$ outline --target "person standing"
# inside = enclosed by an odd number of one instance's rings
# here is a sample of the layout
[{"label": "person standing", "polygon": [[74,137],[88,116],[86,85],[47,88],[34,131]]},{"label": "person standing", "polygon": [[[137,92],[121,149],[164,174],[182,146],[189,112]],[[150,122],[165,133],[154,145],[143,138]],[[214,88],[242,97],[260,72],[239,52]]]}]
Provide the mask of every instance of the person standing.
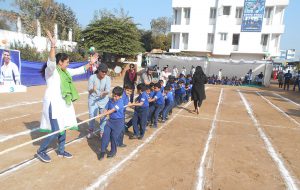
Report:
[{"label": "person standing", "polygon": [[181,75],[182,73],[185,77],[186,75],[186,69],[183,65],[183,67],[181,71]]},{"label": "person standing", "polygon": [[[89,93],[88,100],[89,118],[92,118],[98,115],[98,113],[102,114],[105,110],[105,107],[109,100],[108,96],[110,91],[111,85],[111,79],[107,74],[108,70],[108,66],[106,64],[102,63],[98,66],[96,73],[90,76],[88,84],[88,91]],[[94,119],[89,121],[89,132],[87,136],[87,138],[91,138],[93,136],[94,132],[95,125],[95,121]],[[100,136],[101,138],[104,132],[104,127],[106,123],[106,117],[102,117],[100,120]]]},{"label": "person standing", "polygon": [[151,81],[152,83],[153,78],[152,73],[153,73],[153,69],[150,67],[148,67],[146,72],[144,72],[141,76],[141,83],[144,83],[146,85],[150,85]]},{"label": "person standing", "polygon": [[206,99],[205,89],[205,85],[207,82],[207,78],[203,71],[201,66],[197,66],[195,72],[193,76],[192,83],[192,99],[194,102],[194,106],[195,110],[194,110],[198,115],[199,113],[199,109],[202,104],[202,101]]},{"label": "person standing", "polygon": [[220,84],[221,84],[222,78],[222,69],[220,69],[218,73],[217,83]]},{"label": "person standing", "polygon": [[161,73],[160,80],[164,81],[163,82],[163,85],[166,86],[166,83],[168,79],[169,75],[169,73],[167,71],[167,67],[164,67],[162,72]]},{"label": "person standing", "polygon": [[178,70],[176,66],[174,66],[172,72],[172,77],[173,75],[176,79],[177,78],[179,70],[178,72]]},{"label": "person standing", "polygon": [[278,76],[278,80],[279,88],[282,88],[283,86],[283,82],[284,76],[282,71],[279,71],[277,78]]},{"label": "person standing", "polygon": [[[95,55],[91,60],[91,62],[84,66],[80,67],[76,69],[68,69],[69,61],[69,56],[64,53],[59,53],[55,54],[56,40],[48,30],[47,32],[48,39],[51,43],[51,48],[48,60],[46,64],[42,67],[41,72],[42,76],[46,79],[47,87],[43,101],[43,108],[41,122],[40,127],[40,131],[45,132],[52,132],[65,129],[65,127],[71,127],[78,128],[78,126],[74,108],[72,102],[76,101],[80,97],[72,81],[72,76],[80,74],[84,74],[89,67],[95,63],[98,58]],[[54,139],[58,138],[58,149],[57,153],[59,157],[71,158],[73,156],[65,150],[66,131],[61,132],[61,133],[47,137],[42,143],[37,151],[37,157],[45,162],[50,162],[51,159],[46,152],[48,147]]]},{"label": "person standing", "polygon": [[291,75],[290,70],[288,70],[288,73],[284,74],[284,91],[287,87],[287,91],[289,91],[290,78],[291,80],[292,76],[292,73]]},{"label": "person standing", "polygon": [[137,69],[135,65],[134,64],[130,64],[129,67],[129,69],[125,70],[124,81],[123,87],[125,87],[128,83],[132,88],[132,94],[130,96],[130,101],[132,104],[134,97],[134,93],[135,87],[137,80]]},{"label": "person standing", "polygon": [[298,71],[298,73],[295,78],[293,89],[294,92],[296,90],[296,86],[298,86],[298,90],[300,91],[300,71]]},{"label": "person standing", "polygon": [[19,85],[20,83],[20,74],[17,65],[11,61],[10,53],[8,50],[4,50],[3,53],[3,64],[1,67],[0,81],[0,85]]}]

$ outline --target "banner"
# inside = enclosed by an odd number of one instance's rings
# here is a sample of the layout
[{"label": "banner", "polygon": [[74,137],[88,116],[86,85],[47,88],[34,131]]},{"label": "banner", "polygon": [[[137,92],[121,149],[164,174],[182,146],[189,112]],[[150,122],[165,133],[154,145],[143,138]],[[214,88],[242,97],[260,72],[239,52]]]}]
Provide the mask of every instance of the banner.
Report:
[{"label": "banner", "polygon": [[[18,50],[8,50],[10,55],[10,61],[14,63],[18,68],[20,75],[21,73],[21,64],[20,51]],[[4,49],[0,49],[0,72],[2,76],[3,72],[1,69],[1,67],[2,67],[4,63],[3,56]],[[20,84],[22,81],[22,79],[20,79]]]},{"label": "banner", "polygon": [[241,28],[241,32],[261,32],[263,21],[265,6],[265,0],[245,0],[244,5],[244,10]]}]

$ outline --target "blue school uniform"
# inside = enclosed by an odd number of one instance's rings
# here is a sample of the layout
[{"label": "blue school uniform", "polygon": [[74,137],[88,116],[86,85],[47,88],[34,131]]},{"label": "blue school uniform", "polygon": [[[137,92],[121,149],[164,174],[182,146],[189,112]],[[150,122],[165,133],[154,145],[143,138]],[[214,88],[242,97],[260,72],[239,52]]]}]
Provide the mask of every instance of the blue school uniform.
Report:
[{"label": "blue school uniform", "polygon": [[134,114],[132,122],[133,123],[134,133],[135,136],[142,137],[144,136],[147,123],[147,119],[149,107],[148,94],[145,92],[143,92],[138,96],[137,101],[139,103],[143,102],[143,105],[141,106],[136,106],[134,110]]},{"label": "blue school uniform", "polygon": [[169,91],[166,95],[166,99],[165,101],[166,103],[162,113],[163,120],[167,120],[166,119],[171,109],[173,108],[174,104],[174,97],[172,91]]},{"label": "blue school uniform", "polygon": [[160,112],[163,108],[164,104],[164,98],[161,92],[159,91],[157,91],[154,97],[156,99],[154,104],[154,108],[149,114],[151,119],[152,115],[154,120],[153,125],[153,127],[156,128],[157,126],[158,121],[158,117]]},{"label": "blue school uniform", "polygon": [[[123,145],[124,136],[125,132],[125,124],[124,124],[123,128],[118,138],[118,144],[116,145],[120,146]],[[125,90],[124,90],[122,95],[122,99],[124,106],[128,105],[129,101],[129,97],[127,95]],[[124,107],[124,123],[125,123],[125,119],[126,107]]]},{"label": "blue school uniform", "polygon": [[116,154],[117,150],[117,141],[120,134],[124,126],[124,104],[122,98],[118,99],[120,100],[115,101],[111,98],[106,106],[107,110],[115,109],[115,112],[112,113],[107,121],[102,139],[101,146],[101,152],[105,152],[110,141],[111,145],[111,154]]},{"label": "blue school uniform", "polygon": [[[155,108],[154,103],[155,102],[150,102],[149,104],[149,108],[147,117],[147,121],[150,122],[151,122],[152,119],[150,113],[152,113]],[[149,95],[150,100],[151,99],[154,98],[154,97],[156,93],[155,91],[151,91]]]}]

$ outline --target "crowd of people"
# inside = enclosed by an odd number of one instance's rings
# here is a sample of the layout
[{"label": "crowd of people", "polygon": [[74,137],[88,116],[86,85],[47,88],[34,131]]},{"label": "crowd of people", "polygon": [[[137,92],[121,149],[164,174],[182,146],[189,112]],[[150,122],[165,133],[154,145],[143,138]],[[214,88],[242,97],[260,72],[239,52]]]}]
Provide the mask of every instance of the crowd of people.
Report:
[{"label": "crowd of people", "polygon": [[290,85],[291,84],[293,84],[293,91],[295,91],[297,86],[298,86],[298,90],[300,93],[300,72],[299,70],[296,76],[295,74],[294,78],[292,74],[289,69],[287,73],[283,73],[283,71],[280,71],[277,76],[277,77],[279,88],[283,88],[285,90],[289,91]]},{"label": "crowd of people", "polygon": [[[111,86],[111,78],[107,75],[108,69],[106,64],[102,63],[97,66],[95,73],[90,76],[88,83],[88,104],[90,121],[89,122],[89,132],[86,138],[91,138],[96,136],[95,116],[101,116],[100,125],[100,136],[101,140],[99,160],[102,160],[107,153],[107,158],[111,158],[116,155],[118,147],[126,147],[123,141],[126,131],[133,125],[133,134],[129,139],[143,139],[147,127],[157,128],[160,120],[163,124],[168,119],[174,107],[179,106],[183,103],[190,101],[190,97],[194,102],[194,112],[199,114],[199,108],[206,97],[204,85],[207,83],[207,78],[200,66],[193,68],[193,76],[184,72],[170,74],[166,66],[159,75],[160,80],[156,81],[153,80],[153,68],[148,68],[146,72],[141,75],[139,83],[138,80],[136,66],[133,64],[128,65],[123,71],[124,77],[124,82],[123,87],[117,86],[112,89],[112,94],[110,94]],[[51,48],[48,61],[43,67],[41,72],[47,83],[47,87],[44,98],[41,125],[41,131],[52,132],[59,130],[63,132],[48,137],[41,143],[40,147],[37,151],[37,157],[46,163],[52,161],[47,153],[47,149],[53,140],[58,139],[58,149],[57,153],[59,157],[71,158],[73,155],[65,150],[66,131],[63,130],[67,127],[74,127],[71,129],[78,129],[73,102],[79,98],[78,93],[72,81],[72,76],[82,74],[95,65],[98,59],[98,55],[94,53],[87,65],[74,69],[68,68],[69,62],[68,54],[60,53],[55,54],[56,40],[48,30],[47,32],[48,39],[51,43]],[[128,107],[133,107],[134,113],[131,119],[125,123],[125,112]],[[110,143],[111,147],[108,153],[107,148]],[[137,97],[133,96],[136,88]]]}]

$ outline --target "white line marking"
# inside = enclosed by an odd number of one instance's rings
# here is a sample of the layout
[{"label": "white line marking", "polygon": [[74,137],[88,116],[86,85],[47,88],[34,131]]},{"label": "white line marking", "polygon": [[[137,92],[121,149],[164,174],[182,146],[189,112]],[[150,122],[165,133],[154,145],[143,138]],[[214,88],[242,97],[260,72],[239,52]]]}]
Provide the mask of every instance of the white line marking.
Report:
[{"label": "white line marking", "polygon": [[[263,126],[275,128],[281,128],[290,130],[294,130],[299,131],[300,129],[298,128],[291,128],[279,125],[275,125],[261,124],[261,126]],[[218,122],[233,123],[243,125],[251,126],[253,125],[252,123],[236,122],[238,121],[228,120],[215,120]],[[204,120],[208,120],[212,121],[214,119],[206,117],[189,116],[180,114],[177,116],[180,116],[190,118]]]},{"label": "white line marking", "polygon": [[198,170],[198,178],[196,188],[198,190],[200,190],[204,188],[204,184],[205,176],[204,170],[205,166],[204,165],[207,155],[210,143],[216,127],[216,122],[219,111],[220,104],[222,103],[223,97],[223,88],[222,88],[220,93],[218,103],[215,112],[214,118],[211,126],[212,126],[209,132],[208,138],[206,142],[204,151],[201,159],[200,166]]},{"label": "white line marking", "polygon": [[242,93],[238,90],[238,92],[244,104],[249,115],[258,131],[260,136],[264,142],[266,147],[269,154],[272,158],[275,163],[276,163],[279,170],[284,180],[288,190],[297,190],[298,188],[293,178],[290,174],[280,157],[277,153],[273,147],[273,146],[266,135],[263,130],[260,126],[259,122],[255,117],[252,109],[251,106],[246,99]]},{"label": "white line marking", "polygon": [[[10,166],[7,168],[1,171],[0,172],[0,177],[2,177],[9,174],[21,169],[31,164],[35,161],[39,160],[38,158],[34,157],[33,158],[25,160],[17,164]],[[76,142],[81,142],[86,136],[87,135],[83,136],[68,142],[67,144],[66,142],[66,147]],[[47,153],[51,153],[57,149],[57,148],[54,149],[52,148],[48,150]],[[94,132],[94,133],[98,132],[100,129]]]},{"label": "white line marking", "polygon": [[[143,143],[136,148],[126,157],[118,163],[113,167],[107,171],[102,175],[93,183],[88,187],[85,189],[90,190],[92,190],[97,188],[105,182],[107,182],[107,180],[110,176],[114,174],[120,170],[122,165],[124,164],[138,154],[140,150],[154,138],[155,138],[158,133],[161,129],[165,128],[166,125],[176,118],[176,117],[180,112],[184,110],[185,109],[181,109],[167,122],[160,127],[155,130]],[[191,101],[184,106],[184,108],[185,108],[190,105]]]},{"label": "white line marking", "polygon": [[[34,105],[32,104],[42,103],[43,101],[41,100],[39,101],[24,102],[22,102],[17,104],[6,106],[0,107],[0,110],[4,110],[6,109],[13,108],[21,106]],[[86,90],[85,92],[79,93],[79,95],[83,95],[88,93]]]},{"label": "white line marking", "polygon": [[300,123],[295,120],[295,119],[291,117],[286,113],[278,107],[272,103],[266,98],[263,96],[258,92],[255,93],[257,94],[269,104],[274,108],[285,116],[290,120],[295,123],[299,128],[300,124]]},{"label": "white line marking", "polygon": [[[35,127],[29,130],[27,130],[11,135],[5,136],[4,138],[0,139],[0,142],[4,142],[13,138],[29,134],[39,130],[39,126],[29,126],[31,127]],[[76,117],[80,117],[80,116],[88,114],[90,112],[82,112],[84,113],[77,114]]]},{"label": "white line marking", "polygon": [[289,99],[278,94],[274,92],[273,93],[274,95],[279,97],[285,100],[286,101],[291,103],[299,107],[300,107],[300,104],[297,103]]},{"label": "white line marking", "polygon": [[23,115],[15,117],[5,119],[1,121],[0,122],[4,122],[7,121],[21,118],[31,115],[32,114],[26,114],[24,115]]}]

